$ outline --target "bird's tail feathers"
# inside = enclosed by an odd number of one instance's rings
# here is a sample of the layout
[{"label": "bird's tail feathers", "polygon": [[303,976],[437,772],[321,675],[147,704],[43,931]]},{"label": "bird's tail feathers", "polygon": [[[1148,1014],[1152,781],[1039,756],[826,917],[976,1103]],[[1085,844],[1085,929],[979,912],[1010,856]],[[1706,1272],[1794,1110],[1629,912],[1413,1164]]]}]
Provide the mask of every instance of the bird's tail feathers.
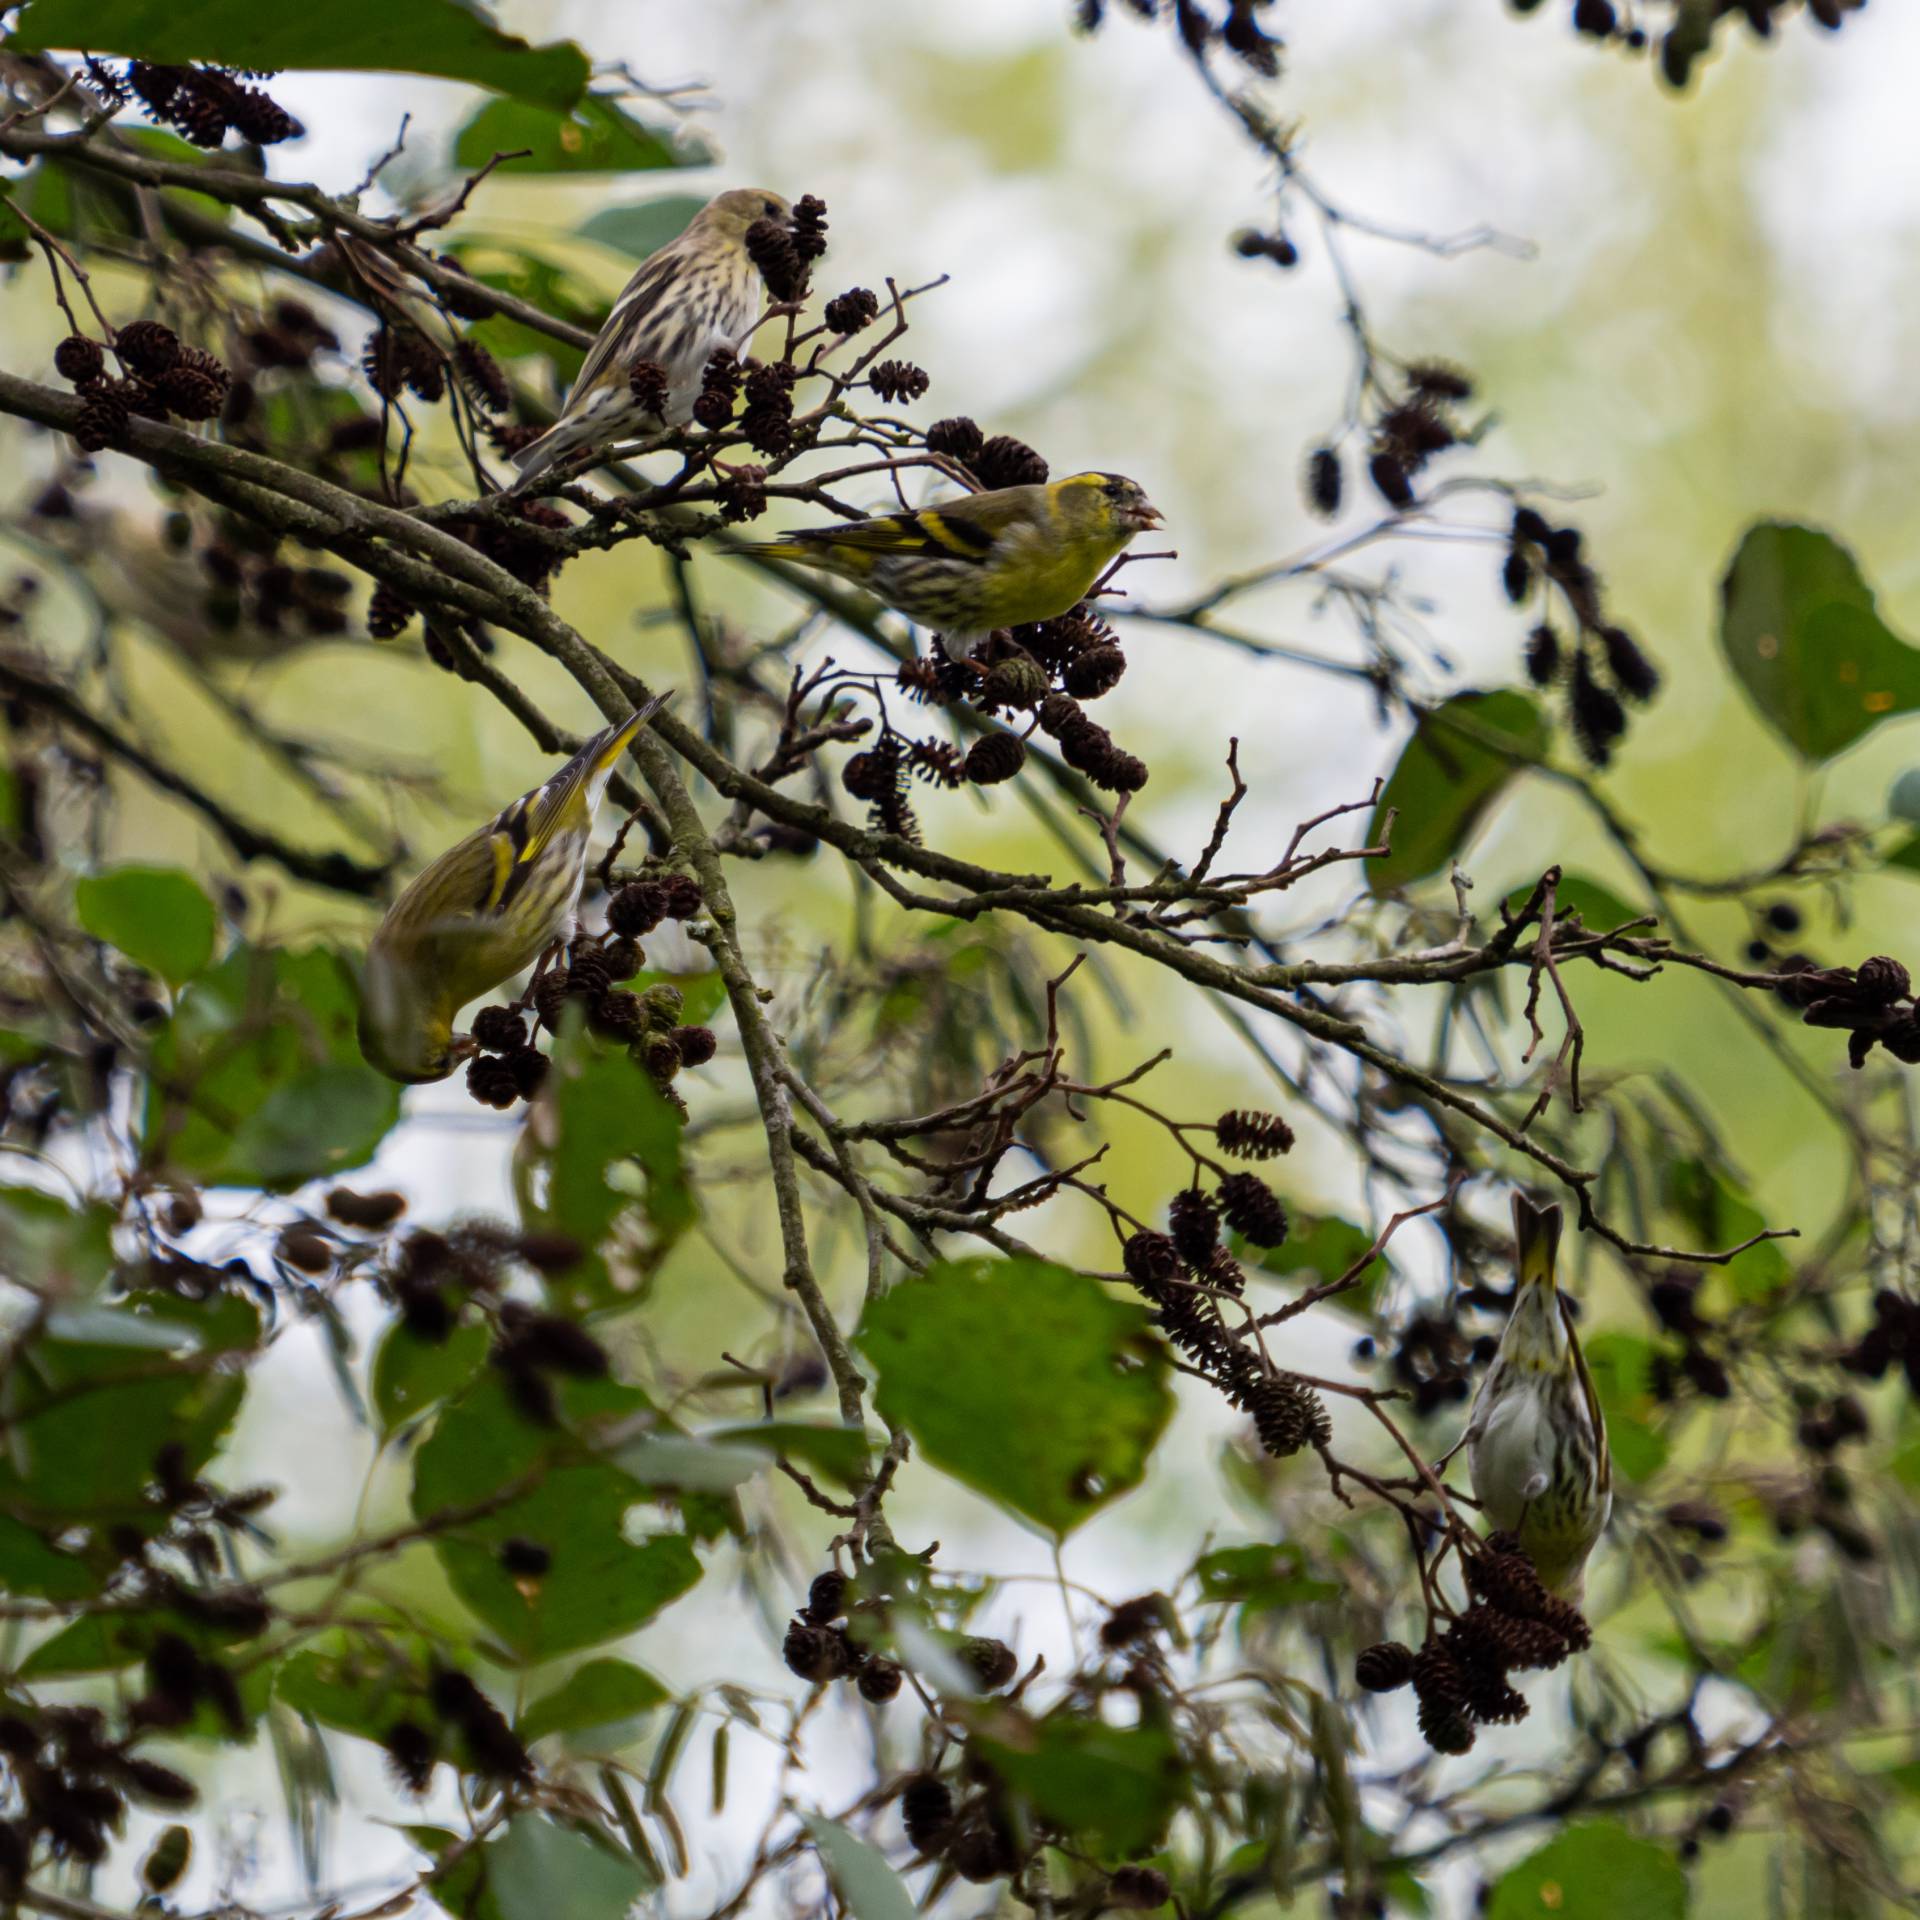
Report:
[{"label": "bird's tail feathers", "polygon": [[1537,1206],[1522,1193],[1514,1193],[1513,1204],[1518,1278],[1522,1287],[1541,1282],[1551,1290],[1555,1283],[1557,1253],[1563,1222],[1562,1209],[1557,1205]]},{"label": "bird's tail feathers", "polygon": [[604,729],[591,748],[590,772],[597,776],[609,771],[644,725],[670,701],[672,694],[664,692],[652,697],[623,721],[617,722]]}]

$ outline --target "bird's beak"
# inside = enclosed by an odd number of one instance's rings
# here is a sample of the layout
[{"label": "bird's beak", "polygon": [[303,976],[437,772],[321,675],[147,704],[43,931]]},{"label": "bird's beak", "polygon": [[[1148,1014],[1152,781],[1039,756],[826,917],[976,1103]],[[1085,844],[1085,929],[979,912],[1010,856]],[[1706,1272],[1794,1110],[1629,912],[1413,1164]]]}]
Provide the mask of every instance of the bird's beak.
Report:
[{"label": "bird's beak", "polygon": [[1127,525],[1135,532],[1142,532],[1160,527],[1163,523],[1163,517],[1158,510],[1149,503],[1143,501],[1137,505],[1126,509],[1123,517]]},{"label": "bird's beak", "polygon": [[1557,1250],[1563,1221],[1562,1209],[1557,1205],[1537,1206],[1524,1195],[1516,1193],[1513,1199],[1517,1275],[1522,1288],[1539,1282],[1550,1292],[1554,1291]]}]

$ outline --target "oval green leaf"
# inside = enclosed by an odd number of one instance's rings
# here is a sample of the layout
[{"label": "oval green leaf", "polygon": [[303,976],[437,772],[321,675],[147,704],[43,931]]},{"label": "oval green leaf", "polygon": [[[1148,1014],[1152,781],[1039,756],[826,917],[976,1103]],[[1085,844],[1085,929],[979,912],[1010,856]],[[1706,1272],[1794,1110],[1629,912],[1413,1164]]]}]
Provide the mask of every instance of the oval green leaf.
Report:
[{"label": "oval green leaf", "polygon": [[1391,774],[1369,825],[1369,840],[1378,841],[1390,809],[1396,812],[1389,855],[1368,863],[1368,885],[1376,895],[1394,891],[1442,869],[1465,845],[1482,815],[1519,770],[1544,756],[1548,728],[1534,701],[1517,691],[1460,692],[1422,716]]},{"label": "oval green leaf", "polygon": [[188,874],[173,868],[127,865],[79,880],[74,900],[78,917],[85,930],[176,987],[203,970],[212,957],[217,929],[214,905]]},{"label": "oval green leaf", "polygon": [[1083,1275],[1038,1260],[941,1262],[898,1286],[869,1309],[857,1342],[877,1371],[876,1406],[885,1418],[906,1426],[928,1461],[1055,1536],[1064,1536],[1118,1495],[1136,1486],[1172,1408],[1166,1351],[1146,1334],[1147,1313]]},{"label": "oval green leaf", "polygon": [[1666,1849],[1640,1838],[1616,1823],[1595,1821],[1571,1827],[1507,1872],[1495,1887],[1488,1920],[1673,1920],[1684,1920],[1690,1901],[1685,1873]]},{"label": "oval green leaf", "polygon": [[555,112],[516,99],[487,102],[460,130],[455,139],[454,160],[461,169],[478,169],[500,153],[524,154],[505,163],[504,170],[523,174],[596,173],[645,171],[711,163],[712,154],[696,142],[678,142],[632,117],[607,95],[589,94]]},{"label": "oval green leaf", "polygon": [[1877,614],[1875,598],[1851,553],[1828,534],[1802,525],[1767,521],[1747,530],[1724,579],[1720,643],[1736,675],[1768,724],[1806,761],[1821,762],[1843,751],[1888,716],[1920,709],[1920,653],[1890,631]]}]

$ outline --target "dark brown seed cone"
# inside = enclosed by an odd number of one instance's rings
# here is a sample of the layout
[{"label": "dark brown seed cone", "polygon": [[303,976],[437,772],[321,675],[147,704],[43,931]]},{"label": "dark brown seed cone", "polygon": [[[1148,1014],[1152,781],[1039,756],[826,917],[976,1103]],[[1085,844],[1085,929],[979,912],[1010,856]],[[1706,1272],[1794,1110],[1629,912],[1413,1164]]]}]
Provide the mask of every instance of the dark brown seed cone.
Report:
[{"label": "dark brown seed cone", "polygon": [[827,249],[827,204],[813,194],[803,194],[794,205],[792,234],[796,251],[802,260],[809,263],[822,257]]},{"label": "dark brown seed cone", "polygon": [[807,266],[797,253],[792,232],[770,217],[754,221],[744,236],[745,249],[775,300],[794,300],[804,296]]},{"label": "dark brown seed cone", "polygon": [[485,1051],[504,1054],[516,1051],[527,1043],[527,1028],[523,1016],[512,1008],[501,1006],[488,1006],[477,1012],[471,1024],[472,1039]]},{"label": "dark brown seed cone", "polygon": [[399,1784],[416,1797],[423,1796],[429,1789],[436,1756],[435,1744],[431,1735],[414,1721],[402,1720],[389,1729],[381,1739],[392,1773]]},{"label": "dark brown seed cone", "polygon": [[1331,447],[1322,447],[1315,450],[1309,459],[1307,475],[1308,498],[1315,512],[1329,518],[1338,513],[1341,504],[1343,488],[1343,473],[1337,453]]},{"label": "dark brown seed cone", "polygon": [[1855,993],[1859,1000],[1871,1007],[1889,1006],[1912,993],[1909,971],[1899,960],[1887,955],[1874,955],[1862,962],[1855,977]]},{"label": "dark brown seed cone", "polygon": [[1397,508],[1405,508],[1413,504],[1414,494],[1405,465],[1393,453],[1383,450],[1374,453],[1369,460],[1368,474],[1375,488],[1388,503]]},{"label": "dark brown seed cone", "polygon": [[517,1082],[512,1069],[505,1060],[493,1055],[480,1054],[469,1063],[465,1084],[470,1095],[481,1104],[503,1110],[513,1105],[520,1096]]},{"label": "dark brown seed cone", "polygon": [[567,976],[569,991],[590,997],[604,993],[612,984],[610,971],[598,950],[577,941],[570,952]]},{"label": "dark brown seed cone", "polygon": [[902,774],[902,759],[899,749],[888,740],[878,746],[855,754],[849,758],[842,770],[842,785],[849,796],[862,801],[875,802],[898,791],[898,784]]},{"label": "dark brown seed cone", "polygon": [[1178,1249],[1169,1237],[1156,1231],[1143,1229],[1130,1236],[1123,1248],[1123,1266],[1129,1278],[1151,1298],[1160,1299],[1167,1282],[1180,1278],[1182,1265]]},{"label": "dark brown seed cone", "polygon": [[1012,732],[999,731],[983,735],[974,742],[966,754],[965,769],[967,779],[976,784],[988,785],[1002,783],[1017,776],[1024,766],[1027,750],[1024,741]]},{"label": "dark brown seed cone", "polygon": [[880,307],[877,297],[870,289],[856,287],[827,301],[823,309],[824,319],[831,330],[845,337],[863,331],[877,316]]},{"label": "dark brown seed cone", "polygon": [[924,396],[930,385],[930,379],[924,370],[911,362],[888,359],[873,366],[868,375],[869,385],[883,404],[892,405]]},{"label": "dark brown seed cone", "polygon": [[1428,1640],[1413,1657],[1410,1677],[1423,1705],[1431,1704],[1441,1708],[1458,1709],[1464,1705],[1467,1693],[1467,1676],[1462,1664],[1451,1647],[1441,1640]]},{"label": "dark brown seed cone", "polygon": [[639,360],[629,369],[628,380],[630,395],[641,412],[657,419],[665,417],[669,401],[670,380],[666,368],[653,360]]},{"label": "dark brown seed cone", "polygon": [[1052,693],[1039,704],[1038,713],[1042,730],[1056,739],[1068,728],[1085,717],[1082,709],[1072,697],[1065,693]]},{"label": "dark brown seed cone", "polygon": [[717,490],[723,520],[736,525],[757,518],[767,510],[769,503],[766,487],[767,469],[759,465],[743,464],[727,469],[719,478]]},{"label": "dark brown seed cone", "polygon": [[1573,1650],[1566,1635],[1546,1620],[1526,1620],[1475,1607],[1456,1625],[1455,1632],[1478,1631],[1509,1668],[1519,1670],[1549,1670],[1562,1664]]},{"label": "dark brown seed cone", "polygon": [[1275,1157],[1289,1152],[1296,1141],[1293,1129],[1280,1115],[1254,1110],[1232,1110],[1222,1114],[1215,1124],[1216,1140],[1222,1151],[1240,1158],[1257,1160]]},{"label": "dark brown seed cone", "polygon": [[903,1683],[902,1668],[894,1661],[881,1657],[874,1657],[860,1671],[857,1683],[861,1696],[872,1704],[882,1704],[894,1698],[899,1692]]},{"label": "dark brown seed cone", "polygon": [[606,1037],[629,1038],[642,1024],[642,1008],[639,996],[629,990],[610,988],[596,996],[590,1008],[589,1021],[594,1030]]},{"label": "dark brown seed cone", "polygon": [[1171,1899],[1171,1885],[1166,1874],[1157,1869],[1141,1865],[1126,1865],[1118,1868],[1110,1875],[1104,1893],[1106,1908],[1116,1911],[1155,1911]]},{"label": "dark brown seed cone", "polygon": [[964,1818],[947,1843],[947,1858],[960,1877],[974,1884],[984,1884],[1015,1872],[1020,1862],[1011,1834],[1002,1820],[986,1807],[979,1807]]},{"label": "dark brown seed cone", "polygon": [[276,1250],[280,1258],[298,1271],[311,1275],[329,1272],[333,1266],[335,1249],[333,1243],[321,1234],[295,1227],[280,1234],[276,1242]]},{"label": "dark brown seed cone", "polygon": [[531,991],[533,1005],[542,1023],[551,1030],[557,1031],[569,996],[569,989],[566,971],[559,968],[551,968],[542,975]]},{"label": "dark brown seed cone", "polygon": [[1311,1445],[1325,1445],[1331,1437],[1330,1421],[1318,1396],[1310,1387],[1288,1375],[1267,1378],[1251,1389],[1247,1408],[1254,1420],[1257,1434],[1264,1450],[1275,1458],[1286,1458]]},{"label": "dark brown seed cone", "polygon": [[1078,654],[1066,664],[1062,678],[1065,691],[1079,700],[1087,701],[1101,698],[1118,684],[1126,669],[1126,659],[1119,646],[1103,645],[1089,648]]},{"label": "dark brown seed cone", "polygon": [[390,586],[383,582],[376,585],[369,600],[366,622],[369,635],[376,640],[393,639],[405,630],[415,616],[415,609]]},{"label": "dark brown seed cone", "polygon": [[804,1616],[809,1624],[820,1626],[828,1625],[842,1618],[846,1612],[847,1579],[844,1574],[834,1570],[828,1570],[815,1577],[810,1586]]},{"label": "dark brown seed cone", "polygon": [[1190,1267],[1205,1270],[1218,1244],[1218,1212],[1212,1201],[1195,1187],[1176,1195],[1169,1208],[1170,1236],[1181,1257]]},{"label": "dark brown seed cone", "polygon": [[1541,1612],[1541,1621],[1563,1637],[1573,1652],[1585,1651],[1593,1644],[1591,1627],[1579,1609],[1571,1603],[1561,1598],[1550,1596]]},{"label": "dark brown seed cone", "polygon": [[1252,1173],[1235,1172],[1222,1178],[1218,1194],[1222,1212],[1228,1226],[1256,1247],[1276,1248],[1284,1244],[1290,1224],[1284,1206],[1265,1183]]},{"label": "dark brown seed cone", "polygon": [[1648,700],[1658,691],[1660,680],[1658,671],[1630,635],[1616,625],[1601,629],[1601,637],[1609,669],[1620,692],[1629,699],[1640,702]]},{"label": "dark brown seed cone", "polygon": [[1216,1244],[1203,1269],[1196,1272],[1195,1278],[1208,1287],[1239,1297],[1244,1292],[1246,1281],[1245,1271],[1231,1256],[1223,1246]]},{"label": "dark brown seed cone", "polygon": [[463,385],[474,403],[494,413],[506,413],[511,406],[512,392],[507,376],[489,349],[476,340],[462,339],[456,345],[454,351],[457,369]]},{"label": "dark brown seed cone", "polygon": [[1530,1710],[1528,1701],[1496,1671],[1482,1667],[1473,1667],[1468,1673],[1467,1711],[1473,1719],[1484,1724],[1513,1724],[1525,1718]]},{"label": "dark brown seed cone", "polygon": [[1169,1604],[1164,1595],[1156,1593],[1139,1596],[1114,1606],[1100,1629],[1101,1644],[1107,1649],[1116,1650],[1144,1639],[1165,1622]]},{"label": "dark brown seed cone", "polygon": [[717,1054],[717,1037],[713,1030],[703,1025],[688,1025],[676,1028],[672,1037],[681,1068],[694,1068],[710,1062]]},{"label": "dark brown seed cone", "polygon": [[1018,1671],[1018,1661],[1013,1649],[997,1639],[981,1636],[970,1636],[961,1642],[956,1651],[957,1658],[972,1674],[981,1692],[997,1692],[1012,1681]]},{"label": "dark brown seed cone", "polygon": [[1524,1618],[1541,1618],[1550,1597],[1532,1564],[1521,1552],[1508,1551],[1477,1554],[1466,1562],[1466,1578],[1470,1592],[1499,1611]]},{"label": "dark brown seed cone", "polygon": [[301,124],[265,92],[256,88],[241,88],[229,108],[232,125],[246,141],[259,146],[276,144],[299,136],[304,130]]},{"label": "dark brown seed cone", "polygon": [[87,336],[74,334],[63,339],[55,351],[54,360],[56,371],[64,378],[77,385],[101,377],[104,371],[104,355],[99,344]]},{"label": "dark brown seed cone", "polygon": [[690,875],[678,872],[668,872],[660,876],[658,883],[662,891],[661,895],[665,918],[677,920],[686,920],[698,917],[704,910],[705,904],[698,882]]},{"label": "dark brown seed cone", "polygon": [[842,1639],[830,1627],[814,1626],[797,1620],[788,1627],[782,1649],[784,1662],[793,1673],[811,1683],[821,1684],[842,1676],[848,1668]]},{"label": "dark brown seed cone", "polygon": [[980,687],[979,698],[984,705],[1026,709],[1034,707],[1047,695],[1049,688],[1046,672],[1036,661],[1022,652],[996,663],[987,673]]},{"label": "dark brown seed cone", "polygon": [[174,366],[180,358],[181,344],[174,330],[157,321],[139,319],[118,330],[115,340],[115,352],[129,372],[142,378],[157,379]]},{"label": "dark brown seed cone", "polygon": [[627,884],[612,896],[607,909],[608,926],[617,934],[638,939],[651,931],[667,917],[667,902],[664,890],[657,881],[640,881]]},{"label": "dark brown seed cone", "polygon": [[1475,1740],[1473,1727],[1462,1708],[1442,1706],[1422,1698],[1417,1717],[1421,1734],[1434,1751],[1448,1755],[1461,1755],[1471,1750]]},{"label": "dark brown seed cone", "polygon": [[73,431],[73,437],[82,450],[91,453],[101,451],[116,443],[125,435],[132,412],[128,399],[117,384],[101,383],[83,399]]},{"label": "dark brown seed cone", "polygon": [[601,948],[602,958],[607,968],[610,981],[616,983],[631,980],[643,964],[644,956],[637,942],[630,938],[620,937],[607,939]]},{"label": "dark brown seed cone", "polygon": [[944,1780],[924,1774],[910,1780],[901,1794],[900,1804],[903,1823],[909,1842],[923,1854],[933,1854],[943,1846],[951,1828],[954,1810],[953,1794]]},{"label": "dark brown seed cone", "polygon": [[155,389],[158,399],[171,412],[188,421],[203,421],[217,418],[226,406],[226,388],[204,369],[182,364],[174,367],[159,378]]},{"label": "dark brown seed cone", "polygon": [[965,416],[954,416],[936,422],[926,431],[925,442],[928,452],[943,455],[969,466],[985,445],[985,437],[976,422]]},{"label": "dark brown seed cone", "polygon": [[995,489],[1009,486],[1042,483],[1049,477],[1049,463],[1034,449],[1012,436],[999,435],[985,441],[978,452],[966,462],[984,488]]},{"label": "dark brown seed cone", "polygon": [[1411,1649],[1400,1643],[1384,1642],[1362,1649],[1356,1657],[1355,1678],[1362,1689],[1377,1693],[1393,1691],[1408,1683],[1413,1674],[1414,1656]]}]

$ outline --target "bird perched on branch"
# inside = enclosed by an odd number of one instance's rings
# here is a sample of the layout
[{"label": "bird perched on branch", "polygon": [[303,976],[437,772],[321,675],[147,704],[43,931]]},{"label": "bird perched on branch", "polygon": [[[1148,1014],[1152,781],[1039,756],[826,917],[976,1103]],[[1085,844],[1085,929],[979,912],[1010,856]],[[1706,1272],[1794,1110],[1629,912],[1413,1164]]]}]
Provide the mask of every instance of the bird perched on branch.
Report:
[{"label": "bird perched on branch", "polygon": [[473,1046],[452,1036],[453,1021],[464,1006],[525,968],[570,936],[584,876],[595,818],[615,762],[669,696],[659,695],[625,719],[599,732],[555,774],[438,857],[409,884],[389,910],[370,943],[363,980],[359,1032],[363,1054],[372,1066],[398,1080],[417,1083],[444,1079]]},{"label": "bird perched on branch", "polygon": [[[548,431],[514,456],[524,485],[581,448],[611,446],[635,434],[684,425],[691,419],[705,366],[717,348],[738,352],[764,308],[763,277],[748,248],[748,233],[759,221],[790,225],[793,211],[784,197],[763,189],[736,189],[720,194],[698,213],[679,237],[647,258],[628,282],[587,354],[558,419]],[[665,408],[652,409],[634,393],[629,376],[644,362],[659,367],[665,375]]]},{"label": "bird perched on branch", "polygon": [[1556,1287],[1556,1259],[1563,1217],[1559,1206],[1539,1207],[1520,1194],[1513,1196],[1518,1294],[1500,1345],[1474,1402],[1465,1435],[1473,1490],[1493,1528],[1515,1534],[1547,1587],[1577,1605],[1583,1593],[1585,1564],[1611,1513],[1611,1472],[1604,1418],[1580,1347],[1569,1306]]},{"label": "bird perched on branch", "polygon": [[1086,471],[1056,481],[977,492],[931,508],[803,530],[749,550],[857,581],[907,618],[956,636],[1053,618],[1074,607],[1137,534],[1160,525],[1161,517],[1136,482],[1116,474]]}]

